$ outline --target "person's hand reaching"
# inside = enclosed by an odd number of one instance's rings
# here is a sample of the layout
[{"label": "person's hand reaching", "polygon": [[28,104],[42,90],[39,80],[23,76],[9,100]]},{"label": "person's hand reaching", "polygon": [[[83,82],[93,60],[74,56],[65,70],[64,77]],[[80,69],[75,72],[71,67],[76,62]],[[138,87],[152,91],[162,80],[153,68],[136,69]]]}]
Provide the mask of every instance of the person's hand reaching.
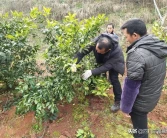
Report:
[{"label": "person's hand reaching", "polygon": [[82,75],[82,79],[85,80],[87,80],[92,74],[91,70],[86,70]]}]

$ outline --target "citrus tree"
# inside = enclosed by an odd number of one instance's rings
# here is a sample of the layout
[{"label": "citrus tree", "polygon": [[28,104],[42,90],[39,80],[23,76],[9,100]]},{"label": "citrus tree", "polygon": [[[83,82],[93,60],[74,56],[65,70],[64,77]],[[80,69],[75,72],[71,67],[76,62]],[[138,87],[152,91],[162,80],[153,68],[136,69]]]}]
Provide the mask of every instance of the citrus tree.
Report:
[{"label": "citrus tree", "polygon": [[19,79],[22,79],[23,75],[26,74],[35,74],[36,70],[37,70],[35,56],[39,47],[37,44],[32,43],[32,38],[33,40],[35,36],[36,37],[35,31],[37,28],[37,24],[33,21],[37,18],[27,17],[29,16],[24,16],[22,12],[13,11],[10,12],[0,16],[0,54],[1,58],[0,67],[0,81],[5,83],[8,89],[9,88],[14,88]]},{"label": "citrus tree", "polygon": [[74,94],[74,89],[76,89],[79,85],[79,89],[76,90],[81,92],[81,90],[86,93],[86,92],[90,91],[88,87],[86,85],[91,82],[91,79],[84,83],[81,79],[81,75],[85,69],[90,69],[94,67],[95,67],[95,62],[93,58],[92,57],[94,56],[89,56],[83,60],[83,62],[77,65],[74,63],[76,63],[76,59],[74,59],[74,57],[75,53],[81,50],[85,47],[90,44],[92,40],[95,36],[99,35],[100,27],[106,21],[106,17],[103,15],[99,15],[96,17],[91,17],[91,18],[80,21],[75,17],[75,14],[69,14],[69,15],[65,17],[62,21],[63,22],[48,21],[48,23],[46,27],[43,31],[46,36],[46,41],[49,42],[50,46],[47,52],[47,58],[46,62],[49,70],[52,75],[52,81],[54,84],[54,86],[52,90],[56,92],[57,96],[57,99],[61,99],[61,101],[64,97],[66,100],[70,102],[73,98]]},{"label": "citrus tree", "polygon": [[[17,113],[21,114],[25,113],[29,111],[35,111],[36,117],[40,119],[48,119],[52,120],[56,118],[58,110],[57,105],[60,101],[71,102],[75,96],[76,97],[78,93],[82,95],[93,93],[97,95],[107,96],[105,90],[110,86],[106,79],[101,79],[101,76],[96,77],[92,77],[86,81],[81,80],[81,75],[85,69],[90,69],[95,67],[94,56],[87,56],[80,64],[76,65],[76,60],[74,56],[76,52],[81,50],[91,43],[92,39],[99,34],[100,29],[101,25],[108,19],[103,15],[99,15],[96,17],[92,17],[88,19],[81,20],[81,21],[76,18],[75,14],[69,14],[61,21],[57,21],[47,18],[45,20],[41,26],[40,30],[43,34],[44,42],[50,46],[46,50],[45,56],[46,60],[46,67],[49,73],[47,77],[39,76],[25,75],[22,81],[17,88],[19,95],[22,95],[17,105]],[[100,85],[97,88],[96,85],[99,82],[105,86]],[[49,11],[49,9],[45,8],[45,11]],[[40,13],[37,9],[35,13]]]}]

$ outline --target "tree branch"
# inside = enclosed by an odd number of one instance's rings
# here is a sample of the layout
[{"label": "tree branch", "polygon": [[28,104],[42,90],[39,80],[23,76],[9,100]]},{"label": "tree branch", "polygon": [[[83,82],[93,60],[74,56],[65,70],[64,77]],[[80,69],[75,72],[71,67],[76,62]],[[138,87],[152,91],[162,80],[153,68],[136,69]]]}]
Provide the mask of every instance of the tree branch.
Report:
[{"label": "tree branch", "polygon": [[155,0],[153,0],[156,11],[157,10],[159,17],[161,21],[162,24],[163,19],[159,9],[157,5]]}]

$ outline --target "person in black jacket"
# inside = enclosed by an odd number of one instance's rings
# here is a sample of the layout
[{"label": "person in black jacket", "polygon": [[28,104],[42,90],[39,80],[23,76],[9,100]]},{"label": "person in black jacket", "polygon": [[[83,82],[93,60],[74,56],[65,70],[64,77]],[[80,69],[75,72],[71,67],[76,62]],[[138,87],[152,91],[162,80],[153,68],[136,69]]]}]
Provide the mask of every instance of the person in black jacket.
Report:
[{"label": "person in black jacket", "polygon": [[88,54],[92,51],[94,52],[94,54],[97,63],[101,64],[101,66],[97,68],[89,70],[87,70],[82,74],[82,78],[85,80],[87,79],[92,75],[98,75],[102,73],[107,73],[105,72],[109,71],[109,77],[110,81],[113,86],[113,90],[115,98],[114,101],[115,100],[114,104],[111,108],[112,112],[117,112],[120,108],[120,103],[122,90],[121,87],[118,77],[119,74],[123,75],[125,66],[124,65],[124,59],[123,54],[118,42],[118,38],[116,35],[107,33],[103,33],[98,37],[97,37],[92,45],[87,46],[86,49],[82,50],[82,52],[78,52],[76,55],[76,56],[78,59],[77,63],[79,63],[84,56]]},{"label": "person in black jacket", "polygon": [[121,29],[126,39],[130,44],[127,48],[127,58],[126,62],[127,72],[127,77],[125,78],[122,95],[121,96],[121,109],[125,114],[129,114],[132,120],[133,128],[131,132],[134,136],[134,138],[148,138],[148,128],[147,117],[148,113],[154,109],[158,102],[160,98],[164,81],[166,74],[166,64],[167,50],[167,46],[164,41],[160,40],[156,37],[147,33],[146,24],[140,19],[130,19],[122,25]]}]

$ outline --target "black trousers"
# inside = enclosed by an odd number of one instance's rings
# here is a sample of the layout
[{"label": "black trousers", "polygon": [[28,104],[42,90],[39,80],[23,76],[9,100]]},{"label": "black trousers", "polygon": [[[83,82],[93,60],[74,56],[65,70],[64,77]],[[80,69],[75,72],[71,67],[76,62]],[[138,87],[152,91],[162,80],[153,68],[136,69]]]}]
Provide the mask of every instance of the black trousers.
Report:
[{"label": "black trousers", "polygon": [[112,69],[110,70],[109,71],[109,77],[111,85],[113,86],[114,98],[115,101],[120,101],[121,99],[122,90],[119,80],[118,75],[120,74],[118,72]]},{"label": "black trousers", "polygon": [[132,112],[130,114],[133,126],[133,130],[134,128],[133,132],[134,132],[133,134],[134,138],[148,138],[148,128],[147,124],[148,124],[147,120],[147,116],[148,112],[141,112],[134,109],[132,109]]}]

